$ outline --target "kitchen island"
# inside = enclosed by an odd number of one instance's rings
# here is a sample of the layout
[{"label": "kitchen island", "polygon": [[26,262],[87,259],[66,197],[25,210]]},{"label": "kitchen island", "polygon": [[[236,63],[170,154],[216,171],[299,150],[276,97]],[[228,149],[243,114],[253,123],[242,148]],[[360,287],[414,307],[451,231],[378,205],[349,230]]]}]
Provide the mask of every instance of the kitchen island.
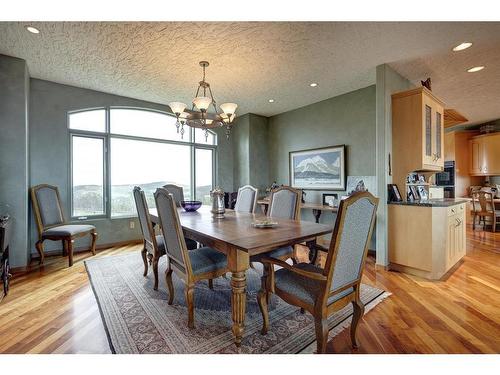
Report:
[{"label": "kitchen island", "polygon": [[391,270],[399,271],[434,280],[440,279],[457,265],[466,253],[466,232],[465,227],[466,219],[466,199],[430,199],[432,200],[393,202],[388,205],[389,219],[388,226],[389,266]]}]

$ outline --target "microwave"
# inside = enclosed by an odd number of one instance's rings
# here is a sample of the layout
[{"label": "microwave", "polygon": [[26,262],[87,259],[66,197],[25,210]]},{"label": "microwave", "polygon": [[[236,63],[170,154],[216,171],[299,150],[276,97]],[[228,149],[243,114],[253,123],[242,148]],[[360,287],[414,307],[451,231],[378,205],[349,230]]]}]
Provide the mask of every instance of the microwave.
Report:
[{"label": "microwave", "polygon": [[437,172],[435,181],[437,186],[449,187],[453,187],[455,184],[455,162],[453,161],[446,161],[444,164],[444,168],[443,172],[438,173]]}]

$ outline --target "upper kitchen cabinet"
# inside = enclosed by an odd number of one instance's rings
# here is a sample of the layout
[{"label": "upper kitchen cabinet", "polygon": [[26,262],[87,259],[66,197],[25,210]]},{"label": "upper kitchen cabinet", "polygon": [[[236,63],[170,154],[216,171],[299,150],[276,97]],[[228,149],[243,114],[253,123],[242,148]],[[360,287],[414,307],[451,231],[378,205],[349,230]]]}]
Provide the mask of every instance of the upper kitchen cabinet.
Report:
[{"label": "upper kitchen cabinet", "polygon": [[444,166],[444,128],[443,123],[444,103],[440,100],[430,91],[424,87],[392,94],[392,132],[394,173],[398,167],[403,175],[413,171],[426,171],[431,172],[442,171]]},{"label": "upper kitchen cabinet", "polygon": [[500,175],[500,133],[494,133],[492,134],[487,134],[474,137],[469,140],[469,156],[470,154],[469,174],[477,176],[483,176]]}]

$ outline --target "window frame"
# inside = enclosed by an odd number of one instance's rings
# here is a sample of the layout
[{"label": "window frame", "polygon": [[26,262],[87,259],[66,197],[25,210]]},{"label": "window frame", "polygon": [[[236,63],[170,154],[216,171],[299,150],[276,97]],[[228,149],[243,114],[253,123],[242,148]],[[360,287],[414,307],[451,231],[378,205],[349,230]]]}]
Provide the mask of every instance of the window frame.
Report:
[{"label": "window frame", "polygon": [[[192,196],[188,199],[196,199],[196,149],[207,149],[212,150],[212,188],[217,185],[217,168],[218,162],[217,133],[209,129],[209,132],[215,136],[214,140],[215,144],[201,144],[195,142],[195,131],[189,126],[184,136],[188,140],[172,140],[111,133],[111,126],[110,121],[112,109],[126,109],[160,113],[168,116],[175,117],[173,114],[165,111],[154,109],[132,106],[105,106],[103,107],[92,107],[78,110],[68,111],[66,116],[69,145],[69,192],[68,196],[69,202],[71,220],[78,220],[80,221],[98,219],[120,219],[137,217],[137,214],[129,215],[112,216],[111,211],[111,144],[111,138],[124,139],[159,143],[188,146],[190,150],[191,159],[190,164],[190,183]],[[72,142],[73,136],[103,139],[103,156],[104,214],[81,216],[73,216],[73,151]],[[103,109],[106,111],[105,122],[105,132],[99,132],[75,129],[70,129],[70,117],[72,114]]]}]

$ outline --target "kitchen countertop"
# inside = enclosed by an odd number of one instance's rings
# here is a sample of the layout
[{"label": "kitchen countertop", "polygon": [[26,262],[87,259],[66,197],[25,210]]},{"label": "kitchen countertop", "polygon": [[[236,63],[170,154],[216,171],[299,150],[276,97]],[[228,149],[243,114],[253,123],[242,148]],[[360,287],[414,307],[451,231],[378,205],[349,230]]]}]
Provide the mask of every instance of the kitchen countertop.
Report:
[{"label": "kitchen countertop", "polygon": [[391,202],[388,204],[399,205],[415,206],[422,207],[447,207],[464,203],[469,201],[465,198],[446,198],[442,199],[434,199],[414,201]]}]

